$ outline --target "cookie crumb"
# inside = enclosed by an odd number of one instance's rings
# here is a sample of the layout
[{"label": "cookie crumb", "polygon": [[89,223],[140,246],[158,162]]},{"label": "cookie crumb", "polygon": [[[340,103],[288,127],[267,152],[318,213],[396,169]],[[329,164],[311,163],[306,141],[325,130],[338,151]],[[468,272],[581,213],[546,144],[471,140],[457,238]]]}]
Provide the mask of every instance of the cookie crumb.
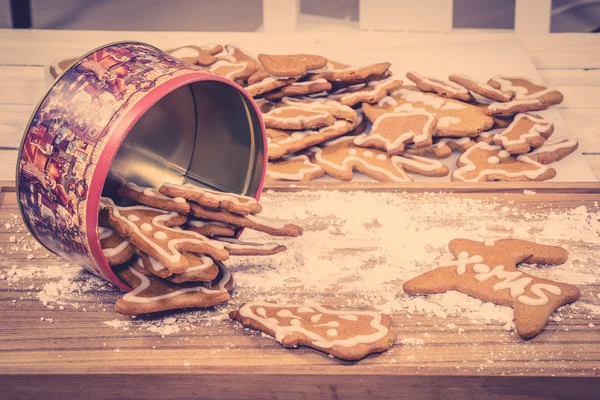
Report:
[{"label": "cookie crumb", "polygon": [[185,360],[184,359],[183,365],[186,366],[186,367],[191,365],[190,362],[189,362]]},{"label": "cookie crumb", "polygon": [[523,194],[529,196],[530,196],[538,194],[534,191],[525,189],[523,192]]},{"label": "cookie crumb", "polygon": [[592,328],[595,326],[593,323],[589,323],[588,325],[591,329]]},{"label": "cookie crumb", "polygon": [[32,260],[34,258],[33,254],[28,254],[27,256],[27,260]]},{"label": "cookie crumb", "polygon": [[16,243],[16,237],[14,236],[10,236],[9,238],[9,242],[12,243]]}]

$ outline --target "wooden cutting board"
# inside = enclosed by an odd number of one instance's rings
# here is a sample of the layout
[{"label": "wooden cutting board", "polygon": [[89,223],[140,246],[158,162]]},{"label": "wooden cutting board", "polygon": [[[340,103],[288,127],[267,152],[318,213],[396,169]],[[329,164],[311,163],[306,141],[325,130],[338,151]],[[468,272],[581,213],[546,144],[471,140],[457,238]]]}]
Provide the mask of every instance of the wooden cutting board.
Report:
[{"label": "wooden cutting board", "polygon": [[[572,319],[558,323],[550,320],[544,332],[531,341],[526,342],[494,325],[477,325],[462,317],[440,318],[418,314],[392,316],[400,338],[421,338],[427,332],[435,331],[421,346],[399,343],[385,354],[370,356],[357,363],[343,362],[306,348],[286,350],[273,340],[248,332],[229,320],[216,321],[164,336],[146,330],[113,328],[104,324],[105,320],[128,320],[112,311],[115,292],[89,300],[78,301],[77,307],[66,305],[63,310],[46,308],[35,296],[46,281],[33,277],[10,285],[7,279],[0,280],[0,398],[64,398],[76,391],[86,391],[86,398],[140,397],[147,399],[197,397],[224,399],[244,397],[284,398],[394,398],[398,399],[447,398],[499,399],[512,398],[597,398],[600,388],[600,319],[571,312]],[[549,204],[555,208],[598,207],[600,200],[600,184],[540,184],[453,185],[447,189],[464,198],[491,199],[509,208],[519,205],[523,211],[543,213]],[[46,267],[65,264],[65,260],[55,256],[44,257],[44,249],[34,250],[35,259],[27,260],[28,251],[11,250],[10,236],[27,241],[26,232],[5,229],[3,222],[0,226],[0,277],[14,265]],[[397,185],[377,184],[328,184],[327,189],[409,192],[424,196],[433,189],[426,184]],[[0,193],[0,221],[9,220],[19,213],[14,188],[5,186]],[[583,302],[599,305],[600,284],[579,285]],[[139,318],[149,322],[178,316],[177,312]],[[331,305],[347,306],[334,292],[325,295]],[[453,329],[437,329],[450,323],[463,330],[460,335]],[[281,190],[298,191],[304,187],[285,185]],[[524,196],[523,189],[536,191],[536,196]]]}]

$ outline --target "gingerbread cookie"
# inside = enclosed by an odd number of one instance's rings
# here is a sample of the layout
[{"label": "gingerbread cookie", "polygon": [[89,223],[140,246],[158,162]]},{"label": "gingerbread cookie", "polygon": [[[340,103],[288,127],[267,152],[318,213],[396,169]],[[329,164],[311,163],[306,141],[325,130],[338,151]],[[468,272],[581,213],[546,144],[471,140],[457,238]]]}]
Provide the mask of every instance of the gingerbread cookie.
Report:
[{"label": "gingerbread cookie", "polygon": [[156,276],[170,281],[176,283],[202,281],[211,281],[217,277],[219,269],[211,258],[201,254],[187,253],[182,253],[184,257],[188,260],[190,267],[183,272],[175,274],[168,269],[158,260],[138,250],[138,259],[136,262],[152,274]]},{"label": "gingerbread cookie", "polygon": [[429,177],[440,177],[447,176],[449,172],[448,167],[439,161],[415,155],[405,155],[401,156],[397,156],[393,157],[393,161],[402,165],[405,171],[412,173]]},{"label": "gingerbread cookie", "polygon": [[467,89],[453,82],[436,78],[422,76],[413,70],[405,75],[416,84],[418,88],[425,92],[432,92],[442,97],[469,102],[474,101],[474,98]]},{"label": "gingerbread cookie", "polygon": [[511,116],[515,114],[548,109],[548,105],[543,103],[536,99],[530,99],[528,100],[513,100],[509,102],[503,103],[493,103],[488,106],[487,110],[487,114],[495,116]]},{"label": "gingerbread cookie", "polygon": [[547,164],[558,161],[564,158],[575,151],[578,147],[578,140],[571,138],[562,138],[560,139],[549,140],[544,143],[544,145],[525,155],[523,155],[533,161],[543,164]]},{"label": "gingerbread cookie", "polygon": [[342,119],[354,123],[357,119],[357,111],[334,100],[331,100],[327,98],[313,98],[306,96],[305,97],[297,98],[286,97],[282,98],[280,102],[276,104],[276,107],[282,107],[289,106],[302,107],[307,109],[316,111],[327,112],[334,116],[337,119]]},{"label": "gingerbread cookie", "polygon": [[341,136],[349,132],[354,128],[354,124],[347,121],[338,120],[331,126],[325,127],[318,130],[312,130],[289,132],[280,130],[270,129],[266,130],[268,146],[268,156],[269,160],[274,160],[290,154]]},{"label": "gingerbread cookie", "polygon": [[286,86],[290,84],[296,80],[295,78],[287,79],[277,79],[270,76],[260,81],[252,84],[244,88],[251,97],[257,97],[264,94],[276,89]]},{"label": "gingerbread cookie", "polygon": [[164,51],[170,55],[176,57],[193,65],[208,66],[214,64],[217,60],[214,55],[222,51],[223,47],[217,44],[207,44],[209,45],[200,46],[188,45],[179,47],[175,49]]},{"label": "gingerbread cookie", "polygon": [[232,81],[238,81],[248,79],[255,71],[248,62],[232,62],[225,60],[219,60],[210,66],[209,71],[214,74],[221,76]]},{"label": "gingerbread cookie", "polygon": [[437,123],[434,136],[451,137],[477,137],[482,131],[486,131],[492,128],[494,124],[493,118],[487,115],[484,110],[473,105],[454,100],[447,100],[444,104],[436,113]]},{"label": "gingerbread cookie", "polygon": [[559,104],[563,101],[564,97],[560,92],[553,88],[549,88],[526,77],[508,77],[496,75],[488,81],[489,85],[504,92],[511,92],[516,100],[536,99],[549,106]]},{"label": "gingerbread cookie", "polygon": [[157,189],[146,187],[141,187],[132,182],[128,182],[125,186],[117,189],[117,194],[121,197],[143,204],[153,207],[165,210],[174,211],[181,213],[187,214],[191,211],[189,205],[185,199],[181,197],[171,197],[160,194]]},{"label": "gingerbread cookie", "polygon": [[265,114],[272,110],[274,108],[275,108],[276,103],[274,103],[264,99],[256,99],[255,102],[261,113],[261,114]]},{"label": "gingerbread cookie", "polygon": [[456,74],[456,73],[449,76],[449,80],[465,88],[486,98],[499,102],[508,102],[513,98],[512,93],[499,90],[485,83],[476,80],[463,74]]},{"label": "gingerbread cookie", "polygon": [[411,176],[407,174],[402,166],[395,157],[390,157],[387,153],[373,149],[367,149],[356,146],[353,142],[354,137],[343,137],[326,143],[321,147],[315,147],[311,149],[313,153],[312,161],[322,167],[328,175],[343,181],[351,181],[353,177],[353,170],[362,173],[378,181],[389,182],[412,182]]},{"label": "gingerbread cookie", "polygon": [[450,138],[434,139],[434,143],[430,146],[418,148],[411,144],[406,147],[405,154],[420,156],[433,157],[439,159],[443,159],[451,156],[452,152],[455,151],[462,153],[476,144],[470,137],[464,137],[462,138]]},{"label": "gingerbread cookie", "polygon": [[178,273],[184,272],[190,266],[188,260],[182,256],[182,252],[195,252],[207,254],[217,260],[224,260],[228,259],[228,253],[221,243],[211,240],[194,232],[169,227],[184,224],[187,218],[174,212],[170,212],[145,206],[122,207],[116,206],[112,200],[103,198],[103,202],[108,205],[108,220],[112,228],[123,238],[127,240],[140,250],[152,257],[157,259],[173,272]]},{"label": "gingerbread cookie", "polygon": [[236,226],[218,221],[213,221],[189,219],[186,224],[186,229],[197,233],[201,235],[210,237],[217,236],[233,236],[237,228]]},{"label": "gingerbread cookie", "polygon": [[266,178],[267,182],[280,181],[290,181],[307,182],[311,180],[319,178],[325,175],[325,170],[320,166],[311,162],[307,155],[299,155],[291,157],[282,158],[274,162],[270,162],[267,166]]},{"label": "gingerbread cookie", "polygon": [[275,108],[262,116],[265,127],[269,128],[289,130],[298,130],[315,129],[330,126],[334,124],[336,120],[330,113],[322,111],[311,110],[303,107],[289,106],[284,107]]},{"label": "gingerbread cookie", "polygon": [[533,148],[541,147],[548,138],[552,135],[554,128],[553,124],[537,116],[526,114],[518,114],[515,118],[513,123],[505,130],[501,133],[497,134],[493,137],[494,143],[501,146],[511,154],[523,154],[528,152]]},{"label": "gingerbread cookie", "polygon": [[298,96],[328,91],[332,89],[332,85],[324,79],[317,79],[319,80],[310,81],[294,82],[277,90],[272,91],[264,96],[268,101],[276,101],[287,96]]},{"label": "gingerbread cookie", "polygon": [[531,159],[524,155],[514,157],[500,146],[493,146],[484,142],[480,142],[468,149],[461,155],[457,161],[458,169],[454,171],[451,177],[453,181],[475,182],[490,181],[542,181],[550,179],[556,176],[556,171]]},{"label": "gingerbread cookie", "polygon": [[255,198],[238,194],[222,192],[190,184],[179,185],[170,183],[165,183],[159,188],[159,192],[174,197],[178,196],[194,202],[206,207],[214,209],[225,209],[240,214],[256,214],[262,212],[262,207]]},{"label": "gingerbread cookie", "polygon": [[53,78],[57,78],[60,75],[72,65],[80,59],[78,58],[70,58],[68,59],[56,59],[50,64],[49,69],[50,74]]},{"label": "gingerbread cookie", "polygon": [[109,265],[113,266],[122,264],[128,261],[133,257],[135,249],[130,243],[119,236],[113,230],[109,228],[98,226],[97,231],[102,251]]},{"label": "gingerbread cookie", "polygon": [[395,108],[393,112],[380,115],[374,122],[370,133],[357,136],[354,140],[354,144],[361,147],[370,147],[386,151],[391,155],[403,154],[406,143],[414,143],[416,147],[425,147],[432,144],[432,136],[436,126],[436,119],[434,115],[423,109],[417,108],[413,108],[409,103]]},{"label": "gingerbread cookie", "polygon": [[273,337],[285,347],[294,348],[300,345],[310,347],[345,360],[358,360],[370,354],[383,352],[394,344],[396,333],[391,327],[392,321],[390,316],[374,312],[360,311],[339,311],[324,307],[314,303],[299,304],[278,304],[266,302],[250,302],[241,306],[239,310],[230,313],[230,317],[245,326],[265,333]]},{"label": "gingerbread cookie", "polygon": [[575,286],[540,278],[518,271],[517,264],[521,263],[557,265],[565,262],[568,257],[567,251],[559,247],[544,245],[517,239],[488,240],[481,242],[463,239],[454,239],[449,244],[449,249],[455,259],[443,260],[438,268],[405,282],[404,291],[408,294],[432,294],[455,290],[472,296],[484,302],[488,302],[513,308],[517,333],[523,338],[531,338],[538,334],[544,327],[548,319],[556,309],[579,298],[581,292]]},{"label": "gingerbread cookie", "polygon": [[316,70],[324,67],[327,63],[327,59],[321,56],[304,54],[286,55],[275,55],[259,54],[258,59],[265,70],[271,75],[275,77],[298,77],[304,75],[307,71]]},{"label": "gingerbread cookie", "polygon": [[259,243],[242,241],[234,238],[219,237],[215,237],[215,240],[222,242],[231,256],[256,256],[273,255],[287,250],[286,247],[277,243]]},{"label": "gingerbread cookie", "polygon": [[201,308],[210,307],[231,300],[228,292],[233,286],[231,274],[227,268],[218,262],[219,273],[216,279],[209,283],[187,283],[177,284],[157,277],[147,271],[136,262],[131,265],[117,272],[117,276],[134,289],[116,302],[115,309],[119,313],[127,315],[135,315],[182,308]]},{"label": "gingerbread cookie", "polygon": [[374,80],[379,80],[386,75],[391,65],[389,62],[385,62],[362,66],[352,67],[344,64],[331,62],[322,71],[310,75],[309,80],[325,79],[330,82],[346,85],[362,84]]},{"label": "gingerbread cookie", "polygon": [[440,108],[446,104],[446,99],[437,95],[430,93],[424,93],[414,86],[403,86],[403,87],[394,91],[390,94],[390,98],[387,97],[382,99],[378,103],[379,106],[388,107],[396,107],[409,102],[414,108],[421,108],[433,114],[436,114]]},{"label": "gingerbread cookie", "polygon": [[222,52],[215,55],[215,59],[224,60],[234,63],[238,63],[243,62],[247,63],[250,69],[254,71],[258,71],[262,67],[256,58],[249,52],[241,48],[239,45],[231,43],[226,45]]},{"label": "gingerbread cookie", "polygon": [[[223,222],[263,232],[275,236],[285,236],[296,237],[303,235],[303,228],[285,221],[254,215],[240,215],[224,210],[212,210],[194,203],[191,203],[192,215],[199,218]],[[224,247],[222,243],[218,244]]]},{"label": "gingerbread cookie", "polygon": [[381,81],[376,81],[374,80],[356,87],[351,87],[343,88],[329,95],[329,98],[340,102],[342,105],[353,106],[360,103],[376,103],[383,98],[389,93],[401,87],[402,85],[402,81],[392,77],[391,77]]}]

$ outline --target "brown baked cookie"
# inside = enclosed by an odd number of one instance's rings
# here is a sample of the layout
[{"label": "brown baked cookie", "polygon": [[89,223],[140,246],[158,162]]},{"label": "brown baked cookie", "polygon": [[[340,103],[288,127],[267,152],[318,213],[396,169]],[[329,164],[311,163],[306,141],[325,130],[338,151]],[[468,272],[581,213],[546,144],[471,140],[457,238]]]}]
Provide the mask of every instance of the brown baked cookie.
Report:
[{"label": "brown baked cookie", "polygon": [[[303,235],[303,228],[285,221],[254,215],[240,215],[224,210],[212,210],[194,203],[191,203],[192,215],[199,218],[217,221],[221,221],[226,223],[259,231],[275,236],[285,236],[296,237]],[[220,245],[224,247],[222,243],[218,243]]]},{"label": "brown baked cookie", "polygon": [[380,353],[388,349],[394,344],[396,333],[391,327],[392,321],[390,316],[374,312],[362,311],[339,311],[324,307],[314,303],[307,303],[302,305],[290,304],[278,304],[266,302],[250,302],[241,306],[239,310],[230,312],[230,317],[245,326],[265,333],[279,341],[284,347],[294,348],[300,345],[313,348],[344,360],[358,360],[372,353]]},{"label": "brown baked cookie", "polygon": [[217,266],[211,258],[202,254],[188,253],[182,253],[184,257],[188,260],[190,266],[185,272],[174,274],[159,261],[138,250],[138,258],[136,262],[143,267],[147,271],[156,276],[170,281],[175,283],[205,281],[211,281],[217,277],[219,270]]},{"label": "brown baked cookie", "polygon": [[525,155],[523,155],[531,160],[545,165],[554,162],[559,161],[574,152],[578,147],[578,140],[571,138],[562,138],[545,141],[544,145]]},{"label": "brown baked cookie", "polygon": [[115,302],[115,311],[127,315],[136,315],[174,309],[189,308],[201,308],[210,307],[231,300],[228,292],[233,286],[231,274],[223,264],[217,263],[220,272],[213,282],[199,282],[177,284],[157,277],[147,271],[137,263],[118,271],[116,275],[134,289]]},{"label": "brown baked cookie", "polygon": [[449,80],[465,88],[486,98],[499,102],[508,102],[513,98],[512,93],[499,90],[486,83],[480,82],[468,76],[461,74],[456,74],[456,73],[449,76]]},{"label": "brown baked cookie", "polygon": [[276,101],[288,96],[299,96],[327,91],[332,89],[332,85],[324,79],[320,79],[318,80],[310,81],[294,82],[277,90],[272,91],[264,96],[268,101]]},{"label": "brown baked cookie", "polygon": [[176,57],[193,65],[208,66],[214,64],[217,60],[214,55],[222,51],[223,47],[217,44],[209,44],[202,46],[188,45],[165,51],[169,55]]},{"label": "brown baked cookie", "polygon": [[518,114],[515,118],[513,123],[505,130],[501,133],[495,135],[493,140],[495,144],[500,145],[511,154],[523,154],[528,152],[533,148],[541,147],[544,143],[552,134],[554,130],[554,125],[540,117],[527,114]]},{"label": "brown baked cookie", "polygon": [[56,78],[60,75],[80,58],[70,58],[68,59],[59,59],[55,60],[51,63],[49,67],[49,71],[52,77]]},{"label": "brown baked cookie", "polygon": [[290,84],[296,80],[295,78],[287,79],[277,79],[270,76],[260,81],[252,84],[244,88],[251,97],[257,97],[276,89],[286,86]]},{"label": "brown baked cookie", "polygon": [[358,85],[357,87],[349,87],[343,88],[334,92],[328,96],[329,98],[340,102],[342,105],[353,106],[360,103],[376,103],[389,93],[401,87],[402,85],[402,81],[392,77],[391,77],[381,81],[376,81],[374,80],[362,85]]},{"label": "brown baked cookie", "polygon": [[266,71],[272,76],[285,78],[303,76],[307,71],[316,70],[324,67],[327,63],[327,59],[321,56],[304,54],[286,55],[275,55],[259,54],[258,59]]},{"label": "brown baked cookie", "polygon": [[556,170],[536,162],[524,155],[514,157],[500,146],[493,146],[483,142],[480,142],[468,149],[461,155],[457,161],[458,169],[454,171],[451,177],[453,181],[473,182],[496,181],[542,181],[554,178],[556,175]]},{"label": "brown baked cookie", "polygon": [[475,99],[466,88],[448,80],[444,80],[436,78],[423,76],[414,71],[406,73],[407,78],[414,82],[418,88],[425,92],[432,92],[442,97],[459,100],[467,102],[471,102]]},{"label": "brown baked cookie", "polygon": [[398,155],[403,153],[406,144],[410,143],[414,143],[416,147],[426,147],[432,144],[432,136],[436,126],[436,119],[434,115],[423,109],[412,107],[409,103],[395,108],[393,112],[380,115],[373,124],[370,133],[357,136],[354,140],[354,144],[361,147],[367,147],[374,148],[385,151],[391,155]]},{"label": "brown baked cookie", "polygon": [[215,237],[215,240],[222,242],[225,247],[231,256],[260,256],[273,255],[288,250],[285,246],[275,243],[259,243],[242,241],[234,238],[219,237]]},{"label": "brown baked cookie", "polygon": [[100,243],[103,253],[109,265],[113,266],[122,264],[128,261],[133,257],[135,249],[133,245],[116,234],[113,229],[99,226],[97,230]]},{"label": "brown baked cookie", "polygon": [[403,86],[403,87],[394,91],[390,94],[390,98],[384,98],[377,104],[383,106],[392,106],[396,107],[409,102],[414,108],[421,108],[431,113],[435,114],[446,104],[447,100],[442,97],[432,93],[425,93],[413,86]]},{"label": "brown baked cookie", "polygon": [[536,99],[549,106],[559,104],[563,101],[564,98],[561,92],[553,88],[549,88],[540,83],[537,83],[530,79],[525,77],[508,77],[496,75],[488,81],[488,85],[505,92],[509,92],[513,93],[514,99],[519,100]]},{"label": "brown baked cookie", "polygon": [[393,157],[393,161],[402,165],[405,171],[416,174],[429,177],[440,177],[447,176],[449,172],[448,167],[442,163],[440,161],[419,156],[405,154],[407,155]]},{"label": "brown baked cookie", "polygon": [[407,145],[404,154],[428,157],[433,157],[439,159],[443,159],[451,156],[452,152],[455,151],[462,153],[476,144],[470,137],[464,137],[462,138],[449,138],[435,139],[432,145],[425,147],[418,148],[411,144]]},{"label": "brown baked cookie", "polygon": [[378,80],[385,76],[391,65],[389,62],[384,62],[363,66],[351,67],[343,64],[332,62],[329,63],[325,69],[317,73],[311,74],[308,79],[312,80],[325,79],[329,82],[346,85],[352,85],[364,83],[374,80]]},{"label": "brown baked cookie", "polygon": [[214,74],[221,76],[232,81],[242,81],[248,79],[255,71],[249,63],[245,61],[239,62],[232,62],[225,60],[219,60],[210,66],[209,71]]},{"label": "brown baked cookie", "polygon": [[194,232],[168,227],[184,224],[187,218],[174,212],[170,212],[143,206],[123,207],[117,206],[109,199],[103,198],[104,202],[108,204],[108,221],[112,228],[123,238],[127,240],[140,250],[152,257],[157,259],[174,273],[184,272],[190,266],[188,260],[182,256],[182,252],[194,252],[207,254],[217,260],[224,260],[228,259],[228,253],[222,244],[209,239]]},{"label": "brown baked cookie", "polygon": [[146,187],[141,187],[132,182],[128,182],[126,185],[117,189],[117,193],[120,197],[135,201],[139,203],[164,210],[175,211],[181,213],[188,214],[190,210],[189,205],[185,199],[181,197],[171,197],[160,194],[157,189]]},{"label": "brown baked cookie", "polygon": [[187,230],[193,231],[201,235],[210,237],[217,236],[231,236],[235,235],[235,231],[238,227],[218,221],[198,220],[189,218],[185,226]]},{"label": "brown baked cookie", "polygon": [[341,136],[351,131],[355,125],[347,121],[338,120],[331,126],[315,130],[311,130],[291,132],[281,130],[269,129],[266,130],[268,145],[268,159],[273,160],[278,159],[286,155],[291,154],[310,147]]},{"label": "brown baked cookie", "polygon": [[319,178],[325,175],[324,169],[320,166],[311,162],[308,156],[303,154],[297,156],[282,158],[274,162],[270,162],[267,166],[266,179],[267,182],[282,181],[286,181],[307,182],[311,180]]},{"label": "brown baked cookie", "polygon": [[390,157],[387,153],[374,149],[367,149],[356,146],[353,142],[355,137],[342,137],[326,143],[321,147],[310,148],[313,153],[312,162],[321,166],[326,172],[330,176],[343,181],[351,181],[353,177],[353,170],[368,176],[373,179],[384,182],[412,182],[411,176],[407,174],[401,164],[394,157]]},{"label": "brown baked cookie", "polygon": [[159,188],[159,192],[174,197],[178,196],[197,203],[206,207],[214,209],[225,209],[240,214],[256,214],[262,212],[262,207],[255,198],[238,194],[222,192],[190,184],[179,185],[170,183],[165,183]]},{"label": "brown baked cookie", "polygon": [[342,119],[354,123],[357,119],[357,111],[334,100],[331,100],[327,98],[313,98],[307,96],[299,98],[284,97],[274,106],[279,107],[284,107],[289,106],[302,107],[310,110],[327,112],[334,116],[337,119]]},{"label": "brown baked cookie", "polygon": [[241,48],[239,45],[230,43],[226,45],[223,51],[215,55],[216,58],[220,60],[225,60],[233,63],[237,63],[244,62],[248,64],[249,68],[255,72],[262,68],[258,60],[247,51]]},{"label": "brown baked cookie", "polygon": [[488,144],[493,145],[494,143],[494,136],[504,131],[504,129],[493,129],[493,130],[482,132],[475,138],[474,138],[476,142],[484,142]]},{"label": "brown baked cookie", "polygon": [[265,127],[269,128],[289,130],[301,130],[314,129],[331,126],[337,121],[330,113],[323,111],[310,110],[304,107],[287,106],[273,109],[262,116]]},{"label": "brown baked cookie", "polygon": [[445,103],[436,113],[437,122],[434,136],[449,137],[476,137],[483,131],[491,129],[494,124],[493,118],[485,114],[485,111],[480,108],[473,105],[454,100],[448,99]]},{"label": "brown baked cookie", "polygon": [[564,263],[568,257],[567,251],[559,247],[544,245],[517,239],[488,240],[481,242],[464,239],[454,239],[449,244],[449,249],[455,259],[442,261],[439,268],[416,277],[406,282],[403,287],[406,294],[435,294],[454,290],[470,295],[482,301],[514,308],[516,332],[523,338],[535,337],[544,327],[548,319],[556,309],[579,298],[581,292],[575,286],[550,280],[543,279],[518,271],[517,264],[522,263],[556,265]]},{"label": "brown baked cookie", "polygon": [[274,108],[275,108],[276,103],[274,103],[264,99],[255,99],[255,102],[261,113],[261,114],[265,114],[272,110]]},{"label": "brown baked cookie", "polygon": [[529,100],[513,100],[509,102],[505,103],[493,103],[488,106],[487,110],[487,114],[495,116],[509,116],[520,113],[524,113],[534,111],[539,111],[543,110],[548,109],[549,105],[542,103],[536,99],[531,99]]}]

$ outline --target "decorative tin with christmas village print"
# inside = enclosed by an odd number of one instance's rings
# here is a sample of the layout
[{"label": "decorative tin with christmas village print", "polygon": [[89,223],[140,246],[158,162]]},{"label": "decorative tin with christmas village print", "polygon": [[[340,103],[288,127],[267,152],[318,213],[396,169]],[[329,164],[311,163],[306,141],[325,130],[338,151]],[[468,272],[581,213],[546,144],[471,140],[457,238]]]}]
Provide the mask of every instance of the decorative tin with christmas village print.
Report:
[{"label": "decorative tin with christmas village print", "polygon": [[[234,83],[209,73],[169,55],[154,47],[143,43],[129,42],[108,45],[93,51],[76,62],[56,80],[33,114],[24,134],[17,167],[17,190],[22,216],[32,235],[48,249],[69,259],[122,288],[128,289],[111,270],[102,254],[97,233],[99,200],[106,182],[113,160],[125,138],[149,110],[171,93],[182,88],[186,93],[171,97],[172,107],[193,110],[178,119],[189,119],[185,126],[191,127],[193,138],[181,142],[181,148],[199,141],[198,137],[204,138],[204,147],[229,148],[218,144],[219,137],[211,137],[211,132],[200,132],[203,126],[215,126],[223,121],[206,121],[212,113],[198,113],[199,108],[207,105],[206,101],[222,102],[216,105],[226,110],[240,108],[239,112],[231,117],[238,121],[229,136],[240,135],[244,157],[248,157],[247,168],[223,169],[241,183],[234,185],[218,182],[220,178],[211,177],[202,181],[202,168],[195,167],[193,182],[211,182],[213,187],[234,191],[253,196],[260,195],[266,164],[266,141],[260,113],[256,105],[243,89]],[[195,164],[193,159],[199,155],[193,152],[184,153],[180,183],[188,180],[186,166]],[[203,104],[201,92],[204,86],[192,87],[200,82],[209,82],[207,88],[219,87],[218,96],[208,93]],[[160,155],[162,138],[156,138],[153,151]],[[153,173],[150,169],[139,166],[135,176]],[[164,141],[173,140],[173,135],[165,134]],[[155,122],[145,124],[151,129]],[[160,163],[163,158],[155,157]],[[230,155],[222,154],[225,159]]]}]

